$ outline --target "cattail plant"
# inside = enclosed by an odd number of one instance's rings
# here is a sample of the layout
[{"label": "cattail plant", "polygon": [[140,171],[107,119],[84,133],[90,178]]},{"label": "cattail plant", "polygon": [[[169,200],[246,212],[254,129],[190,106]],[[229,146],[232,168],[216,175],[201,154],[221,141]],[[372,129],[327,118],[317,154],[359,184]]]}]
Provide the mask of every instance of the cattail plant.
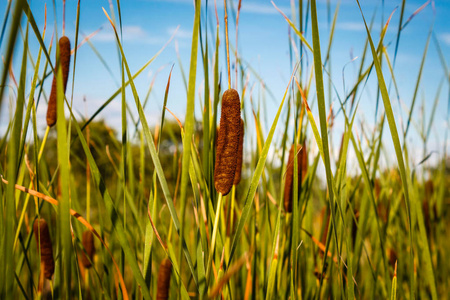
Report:
[{"label": "cattail plant", "polygon": [[240,100],[238,92],[230,88],[224,92],[222,99],[222,104],[219,130],[217,135],[215,167],[214,172],[214,184],[219,196],[217,204],[212,237],[211,242],[211,247],[206,270],[206,278],[208,282],[212,263],[219,220],[222,198],[229,193],[233,186],[238,159],[238,155],[241,123],[240,112]]},{"label": "cattail plant", "polygon": [[82,239],[82,244],[86,252],[86,255],[83,251],[81,254],[81,261],[84,267],[89,269],[92,265],[93,260],[95,253],[94,237],[92,232],[89,230],[87,230],[83,232]]},{"label": "cattail plant", "polygon": [[430,201],[432,196],[434,192],[434,184],[432,180],[430,179],[426,181],[424,186],[425,188],[425,194],[426,200]]},{"label": "cattail plant", "polygon": [[57,116],[57,107],[56,109],[57,101],[57,74],[59,66],[61,63],[63,88],[64,94],[66,90],[68,77],[69,73],[70,59],[70,51],[71,53],[70,40],[66,36],[62,36],[59,41],[59,59],[57,56],[56,59],[55,72],[52,83],[52,87],[48,104],[47,116],[46,118],[48,127],[52,127],[56,124]]},{"label": "cattail plant", "polygon": [[397,253],[394,248],[389,248],[388,251],[389,264],[393,267],[394,267],[398,259]]},{"label": "cattail plant", "polygon": [[[326,242],[327,237],[329,228],[331,214],[330,213],[325,207],[322,212],[322,223],[324,227],[322,235],[320,240],[322,244],[325,244]],[[326,219],[325,217],[326,214]],[[355,226],[356,228],[356,223]]]},{"label": "cattail plant", "polygon": [[236,165],[235,174],[233,185],[238,185],[241,179],[241,175],[243,160],[243,153],[244,133],[244,123],[241,117],[240,122],[240,129],[239,140],[237,156],[237,161]]},{"label": "cattail plant", "polygon": [[169,298],[170,282],[171,275],[172,271],[172,265],[171,261],[167,258],[165,258],[161,263],[158,274],[157,285],[157,294],[156,299],[159,300],[166,300]]},{"label": "cattail plant", "polygon": [[47,223],[44,219],[36,219],[34,223],[33,228],[34,233],[38,247],[40,247],[41,259],[41,264],[44,269],[44,277],[50,280],[54,272],[54,260],[53,255],[52,244],[50,235]]},{"label": "cattail plant", "polygon": [[222,99],[222,107],[220,124],[217,141],[216,157],[214,175],[214,181],[216,190],[223,195],[227,195],[230,191],[233,185],[238,158],[240,130],[240,99],[237,91],[233,89],[229,89],[224,92]]},{"label": "cattail plant", "polygon": [[[291,146],[289,153],[288,165],[287,166],[285,183],[284,198],[284,206],[286,212],[292,212],[293,187],[294,173],[294,156],[298,154],[297,160],[298,164],[298,174],[299,182],[303,182],[306,176],[308,165],[306,146],[305,142],[302,147],[301,145],[297,145],[297,147]],[[301,192],[301,186],[300,184],[298,189],[299,195]]]},{"label": "cattail plant", "polygon": [[381,187],[382,189],[381,183],[379,178],[376,178],[374,182],[374,187],[376,199],[379,199],[381,192]]}]

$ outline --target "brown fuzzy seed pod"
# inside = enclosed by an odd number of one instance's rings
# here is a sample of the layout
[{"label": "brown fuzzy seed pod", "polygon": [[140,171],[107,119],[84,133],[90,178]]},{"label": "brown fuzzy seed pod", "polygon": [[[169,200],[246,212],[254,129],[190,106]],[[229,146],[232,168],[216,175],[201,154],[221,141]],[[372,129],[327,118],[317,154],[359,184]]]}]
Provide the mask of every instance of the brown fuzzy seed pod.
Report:
[{"label": "brown fuzzy seed pod", "polygon": [[396,251],[394,249],[390,248],[389,251],[389,261],[390,265],[394,268],[395,264],[397,261],[398,260]]},{"label": "brown fuzzy seed pod", "polygon": [[[66,36],[62,36],[59,41],[59,47],[60,59],[56,58],[55,72],[58,72],[59,64],[61,64],[63,85],[64,93],[65,94],[69,72],[70,60],[70,55],[71,49],[69,40]],[[56,74],[54,74],[50,96],[48,104],[47,117],[46,116],[48,126],[51,127],[55,125],[57,120],[57,81]]]},{"label": "brown fuzzy seed pod", "polygon": [[428,200],[429,201],[434,192],[434,184],[432,180],[430,179],[425,182],[425,192],[426,200]]},{"label": "brown fuzzy seed pod", "polygon": [[238,147],[237,160],[235,174],[233,185],[238,185],[241,179],[241,175],[243,160],[243,154],[244,134],[244,123],[241,117],[240,122],[240,128],[239,143]]},{"label": "brown fuzzy seed pod", "polygon": [[[293,144],[289,152],[288,164],[286,172],[285,186],[284,195],[284,206],[286,212],[292,212],[293,186],[293,182],[294,178],[293,174],[294,170],[294,154],[295,156],[300,149],[297,159],[298,167],[298,178],[302,178],[302,183],[306,176],[308,165],[307,154],[306,149],[306,145],[304,142],[303,146],[297,144],[297,148],[296,152]],[[299,196],[301,192],[301,185],[299,185],[298,190]]]},{"label": "brown fuzzy seed pod", "polygon": [[218,137],[220,129],[220,126],[216,127],[215,142],[214,146],[215,144],[217,146]]},{"label": "brown fuzzy seed pod", "polygon": [[386,203],[382,202],[379,202],[377,206],[377,209],[378,217],[382,219],[384,223],[386,223],[388,219],[389,207],[384,204]]},{"label": "brown fuzzy seed pod", "polygon": [[53,255],[52,244],[50,235],[47,223],[44,219],[36,219],[33,226],[33,229],[37,244],[40,248],[41,256],[41,262],[44,267],[44,277],[50,280],[54,272],[54,260]]},{"label": "brown fuzzy seed pod", "polygon": [[86,255],[83,250],[81,253],[81,261],[84,267],[89,269],[92,265],[93,260],[95,253],[94,236],[92,232],[88,230],[87,230],[83,232],[82,239],[82,243],[84,248],[86,252]]},{"label": "brown fuzzy seed pod", "polygon": [[167,300],[169,297],[170,281],[172,270],[172,266],[171,261],[167,258],[165,258],[161,263],[158,274],[157,285],[157,294],[156,299],[159,300]]},{"label": "brown fuzzy seed pod", "polygon": [[302,183],[305,179],[307,174],[308,168],[308,158],[307,151],[306,142],[304,141],[302,148],[301,165],[302,173],[301,179],[302,177]]},{"label": "brown fuzzy seed pod", "polygon": [[224,195],[227,195],[231,189],[234,181],[239,146],[240,126],[240,100],[238,92],[233,89],[229,89],[224,92],[222,99],[222,106],[220,124],[217,141],[216,156],[214,175],[214,181],[216,190]]},{"label": "brown fuzzy seed pod", "polygon": [[374,182],[374,187],[376,199],[379,199],[381,192],[381,188],[382,188],[380,180],[377,177]]}]

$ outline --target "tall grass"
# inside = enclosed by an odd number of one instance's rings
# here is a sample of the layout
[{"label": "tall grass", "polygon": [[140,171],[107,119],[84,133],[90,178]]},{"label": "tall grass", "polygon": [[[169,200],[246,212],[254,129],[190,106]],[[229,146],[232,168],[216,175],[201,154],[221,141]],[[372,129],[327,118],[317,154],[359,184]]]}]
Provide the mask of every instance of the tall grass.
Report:
[{"label": "tall grass", "polygon": [[[76,88],[77,52],[82,1],[78,2],[74,37],[69,37],[75,46],[71,64],[72,94],[65,93],[62,69],[53,58],[60,50],[58,44],[45,44],[45,31],[36,24],[34,14],[27,1],[8,1],[0,37],[4,60],[1,76],[0,99],[11,99],[10,120],[1,120],[6,129],[0,141],[0,199],[0,299],[39,298],[176,299],[243,299],[403,298],[442,299],[449,294],[449,241],[446,235],[449,219],[448,127],[438,134],[444,145],[437,153],[429,153],[430,134],[443,119],[436,113],[442,92],[450,86],[449,69],[432,24],[417,66],[419,70],[411,99],[402,99],[410,105],[395,114],[393,108],[400,104],[396,60],[401,54],[401,31],[428,7],[420,6],[407,20],[404,0],[399,11],[383,20],[381,32],[373,30],[375,15],[367,25],[365,12],[359,7],[366,38],[355,80],[343,94],[336,88],[331,66],[334,61],[332,44],[347,42],[334,37],[340,9],[337,4],[332,20],[331,2],[327,3],[329,22],[327,39],[318,17],[316,0],[291,1],[291,16],[273,4],[294,35],[289,37],[291,74],[283,94],[274,95],[258,73],[241,55],[238,47],[225,37],[223,23],[234,23],[237,29],[242,2],[225,1],[225,15],[219,15],[211,1],[195,1],[189,68],[186,79],[186,112],[182,123],[170,110],[170,91],[181,87],[168,76],[166,86],[150,86],[145,99],[134,82],[162,53],[170,40],[135,73],[131,72],[123,42],[121,6],[119,0],[102,14],[113,30],[118,51],[121,81],[118,90],[102,91],[110,95],[93,114],[82,119],[72,101]],[[215,189],[216,152],[218,120],[227,107],[221,109],[222,96],[233,76],[236,81],[234,86],[241,99],[241,131],[245,129],[238,171],[224,193]],[[424,67],[430,55],[438,55],[444,75],[436,91],[431,91],[432,102],[423,102],[418,112]],[[43,134],[38,130],[36,109],[49,103],[44,86],[54,74],[55,74],[57,125]],[[383,101],[375,107],[373,129],[361,121],[368,112],[361,112],[360,105],[370,79],[376,82],[375,96]],[[98,117],[119,95],[121,103],[120,137]],[[145,111],[152,90],[164,91],[158,126],[151,126]],[[277,111],[269,115],[265,97],[276,98]],[[50,275],[45,263],[52,251],[56,273]],[[112,72],[111,65],[91,42],[96,57]],[[409,143],[407,137],[415,130],[422,144]],[[396,28],[393,41],[385,41],[388,26]],[[197,102],[196,91],[203,79],[202,101]],[[36,54],[28,45],[36,40],[40,48]],[[13,54],[18,57],[19,68],[11,67]],[[219,44],[229,44],[223,58]],[[414,165],[418,151],[424,159]],[[132,101],[126,98],[126,89],[131,89]],[[55,40],[63,29],[55,26]],[[236,62],[234,72],[230,69],[229,60]],[[20,71],[16,85],[13,69]],[[43,224],[47,220],[44,230],[32,224]],[[392,148],[395,153],[395,162],[389,154]],[[202,112],[195,115],[198,102]],[[430,42],[438,52],[431,53]],[[181,62],[175,67],[184,72]]]}]

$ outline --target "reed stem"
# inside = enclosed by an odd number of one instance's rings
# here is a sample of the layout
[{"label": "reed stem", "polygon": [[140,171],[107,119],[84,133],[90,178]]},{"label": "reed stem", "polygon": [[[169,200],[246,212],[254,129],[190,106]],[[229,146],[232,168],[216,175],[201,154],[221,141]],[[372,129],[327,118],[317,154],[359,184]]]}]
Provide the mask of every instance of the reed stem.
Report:
[{"label": "reed stem", "polygon": [[218,226],[220,213],[220,208],[221,210],[223,196],[222,193],[219,193],[218,201],[215,214],[215,218],[211,243],[210,251],[207,265],[206,274],[206,278],[207,284],[208,286],[209,276],[210,272],[215,248],[215,244],[217,233]]},{"label": "reed stem", "polygon": [[[27,208],[30,196],[30,194],[27,194],[25,200],[21,215],[18,224],[15,236],[13,247],[15,249],[16,247],[20,231],[21,226],[23,222]],[[38,172],[38,166],[46,143],[50,128],[51,127],[47,126],[45,134],[42,141],[38,156],[38,162],[36,166],[36,172]],[[33,182],[31,181],[28,188],[32,190],[32,186]],[[36,203],[36,207],[38,207],[38,203]]]}]

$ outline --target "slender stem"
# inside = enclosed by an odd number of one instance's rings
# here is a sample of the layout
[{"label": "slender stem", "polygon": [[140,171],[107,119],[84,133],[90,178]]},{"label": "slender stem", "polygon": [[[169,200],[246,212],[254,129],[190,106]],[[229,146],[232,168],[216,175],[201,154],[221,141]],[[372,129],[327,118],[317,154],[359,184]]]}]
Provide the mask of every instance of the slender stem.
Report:
[{"label": "slender stem", "polygon": [[237,91],[238,83],[238,30],[239,18],[242,0],[239,0],[237,15],[236,20],[236,37],[235,56],[235,88]]},{"label": "slender stem", "polygon": [[51,291],[52,299],[54,298],[54,294],[53,281],[51,280],[49,280],[50,287]]},{"label": "slender stem", "polygon": [[235,199],[236,187],[237,186],[233,185],[232,190],[231,205],[230,214],[229,219],[230,217],[230,221],[229,226],[230,230],[229,232],[231,237],[231,234],[234,227],[234,209]]},{"label": "slender stem", "polygon": [[231,80],[230,61],[229,47],[228,28],[228,19],[226,1],[228,0],[224,0],[224,8],[225,18],[224,16],[225,22],[225,28],[226,42],[227,56],[227,60],[228,78],[228,89],[231,89]]},{"label": "slender stem", "polygon": [[[16,232],[13,246],[13,250],[16,247],[20,231],[21,226],[23,222],[27,208],[30,196],[30,194],[27,194],[19,221]],[[38,156],[38,162],[36,165],[36,172],[38,172],[38,166],[46,143],[50,128],[51,127],[47,126],[45,134],[42,141]],[[29,185],[29,189],[32,189],[33,180],[32,179]],[[36,208],[38,205],[38,203],[36,203]]]},{"label": "slender stem", "polygon": [[[86,160],[86,207],[86,214],[87,222],[90,222],[90,211],[91,193],[90,174],[90,170],[88,160]],[[86,128],[86,140],[89,147],[90,144],[90,130],[88,125]]]},{"label": "slender stem", "polygon": [[223,197],[222,193],[219,193],[218,203],[217,206],[215,214],[215,218],[211,243],[210,251],[207,265],[206,274],[206,280],[208,284],[210,270],[211,270],[212,261],[215,248],[215,242],[217,234],[218,225],[219,221],[220,211],[222,205],[222,201]]},{"label": "slender stem", "polygon": [[44,148],[47,140],[50,128],[51,127],[47,126],[46,131],[44,135],[42,143],[40,149],[38,156],[38,162],[39,162],[43,153]]},{"label": "slender stem", "polygon": [[[87,158],[86,159],[86,218],[88,223],[90,223],[90,219],[91,193],[90,173],[90,169],[89,164]],[[85,269],[85,273],[84,282],[85,288],[86,298],[90,298],[89,291],[90,287],[89,280],[89,269]],[[90,143],[90,129],[89,124],[86,128],[86,139],[88,147],[89,147]]]},{"label": "slender stem", "polygon": [[85,296],[87,299],[90,298],[89,295],[90,291],[89,293],[89,269],[85,269],[84,283],[85,287]]},{"label": "slender stem", "polygon": [[63,0],[63,15],[62,30],[62,34],[64,37],[65,33],[65,14],[66,8],[65,10],[66,6],[66,0]]}]

